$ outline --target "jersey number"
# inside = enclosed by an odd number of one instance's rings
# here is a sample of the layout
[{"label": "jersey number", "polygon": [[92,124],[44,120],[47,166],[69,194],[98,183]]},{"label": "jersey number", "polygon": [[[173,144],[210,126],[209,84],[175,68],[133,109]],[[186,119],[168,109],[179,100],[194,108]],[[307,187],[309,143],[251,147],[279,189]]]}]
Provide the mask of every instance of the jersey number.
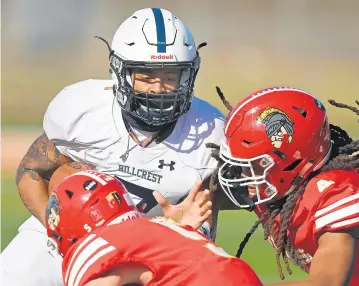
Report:
[{"label": "jersey number", "polygon": [[86,225],[85,223],[84,228],[87,232],[91,232],[92,230],[92,229],[87,223]]},{"label": "jersey number", "polygon": [[317,184],[318,191],[321,193],[330,186],[335,183],[334,181],[330,181],[321,179],[321,180],[318,181]]},{"label": "jersey number", "polygon": [[142,213],[147,213],[158,204],[153,195],[153,190],[143,187],[134,184],[121,179],[120,177],[116,176],[115,177],[123,183],[128,191],[130,193],[140,198],[141,198],[141,200],[136,206],[138,210]]}]

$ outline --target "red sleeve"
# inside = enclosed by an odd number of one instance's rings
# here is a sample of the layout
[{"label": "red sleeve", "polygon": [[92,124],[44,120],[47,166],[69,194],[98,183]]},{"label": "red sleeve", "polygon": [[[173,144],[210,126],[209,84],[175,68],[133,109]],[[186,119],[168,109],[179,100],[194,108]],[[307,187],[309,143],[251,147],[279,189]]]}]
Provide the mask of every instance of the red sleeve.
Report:
[{"label": "red sleeve", "polygon": [[324,232],[333,231],[341,231],[359,226],[359,175],[353,171],[333,170],[320,174],[311,180],[307,187],[307,190],[314,194],[315,192],[317,196],[312,212],[313,226],[313,231],[316,236],[318,236]]},{"label": "red sleeve", "polygon": [[63,264],[63,278],[66,286],[83,285],[95,277],[105,272],[112,267],[108,263],[116,254],[116,248],[103,238],[95,234],[90,234],[84,239],[76,243],[76,244],[65,257]]}]

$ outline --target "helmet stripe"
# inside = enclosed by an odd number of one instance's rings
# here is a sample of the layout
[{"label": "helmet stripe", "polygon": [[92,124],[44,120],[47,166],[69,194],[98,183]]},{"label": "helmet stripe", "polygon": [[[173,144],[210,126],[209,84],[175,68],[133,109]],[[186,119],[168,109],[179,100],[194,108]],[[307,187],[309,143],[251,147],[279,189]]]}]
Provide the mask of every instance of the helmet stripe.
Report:
[{"label": "helmet stripe", "polygon": [[85,176],[90,177],[95,180],[99,182],[100,184],[105,185],[108,183],[103,179],[96,175],[88,172],[86,171],[82,171],[75,173],[70,176],[76,176],[81,175]]},{"label": "helmet stripe", "polygon": [[154,15],[155,19],[156,26],[157,40],[157,52],[160,53],[166,53],[166,36],[164,22],[163,16],[162,12],[160,8],[152,8],[152,11]]}]

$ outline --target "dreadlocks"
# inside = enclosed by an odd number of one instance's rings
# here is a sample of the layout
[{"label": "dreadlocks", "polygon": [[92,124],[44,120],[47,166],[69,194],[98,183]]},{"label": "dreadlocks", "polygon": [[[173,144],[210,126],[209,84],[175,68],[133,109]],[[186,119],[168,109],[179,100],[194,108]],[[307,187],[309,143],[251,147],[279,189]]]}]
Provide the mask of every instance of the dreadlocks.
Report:
[{"label": "dreadlocks", "polygon": [[[312,177],[310,175],[296,190],[292,192],[287,196],[268,205],[268,208],[254,224],[243,240],[240,244],[236,256],[240,257],[244,248],[252,235],[261,223],[263,225],[264,233],[264,239],[267,240],[271,235],[276,246],[276,261],[281,280],[285,279],[282,269],[280,258],[282,256],[288,273],[291,275],[292,273],[289,266],[288,255],[303,271],[307,272],[300,257],[288,238],[287,231],[293,220],[293,212],[298,200],[302,197],[307,184]],[[353,141],[346,131],[338,126],[330,124],[330,132],[332,143],[332,147],[330,157],[327,163],[317,173],[334,169],[342,169],[351,170],[359,167],[359,140]],[[212,174],[210,182],[210,190],[214,192],[220,188],[218,178],[218,170],[222,163],[218,155],[220,147],[215,144],[210,143],[206,146],[214,149],[212,156],[218,160],[218,169]],[[359,115],[359,108],[347,105],[342,103],[338,103],[333,100],[329,100],[330,105],[340,108],[348,109]],[[217,92],[222,101],[227,109],[231,111],[232,107],[225,98],[219,87],[216,87]],[[279,232],[276,231],[274,220],[280,214],[279,227]],[[354,102],[359,106],[359,101],[357,100]]]},{"label": "dreadlocks", "polygon": [[[210,180],[209,187],[212,192],[216,192],[220,189],[219,185],[218,176],[218,171],[223,162],[221,160],[219,154],[220,146],[216,144],[212,143],[206,143],[206,147],[209,148],[214,149],[212,152],[212,157],[216,159],[218,162],[216,170],[212,173]],[[216,88],[217,93],[228,111],[231,112],[233,108],[229,102],[228,102],[220,88],[217,85]]]}]

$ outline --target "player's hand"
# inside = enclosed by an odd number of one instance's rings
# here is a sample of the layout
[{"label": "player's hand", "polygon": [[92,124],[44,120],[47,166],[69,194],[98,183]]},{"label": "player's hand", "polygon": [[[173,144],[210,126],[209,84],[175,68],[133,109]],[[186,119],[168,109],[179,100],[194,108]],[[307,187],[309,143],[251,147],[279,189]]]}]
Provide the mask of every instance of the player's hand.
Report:
[{"label": "player's hand", "polygon": [[168,202],[164,196],[160,193],[155,191],[153,194],[155,198],[158,203],[162,208],[165,217],[173,220],[180,224],[192,226],[194,229],[198,229],[202,223],[208,219],[212,212],[211,208],[213,203],[209,200],[209,196],[210,192],[207,189],[203,191],[200,197],[196,200],[197,195],[201,189],[202,181],[197,182],[188,195],[181,203],[177,205],[173,205]]}]

